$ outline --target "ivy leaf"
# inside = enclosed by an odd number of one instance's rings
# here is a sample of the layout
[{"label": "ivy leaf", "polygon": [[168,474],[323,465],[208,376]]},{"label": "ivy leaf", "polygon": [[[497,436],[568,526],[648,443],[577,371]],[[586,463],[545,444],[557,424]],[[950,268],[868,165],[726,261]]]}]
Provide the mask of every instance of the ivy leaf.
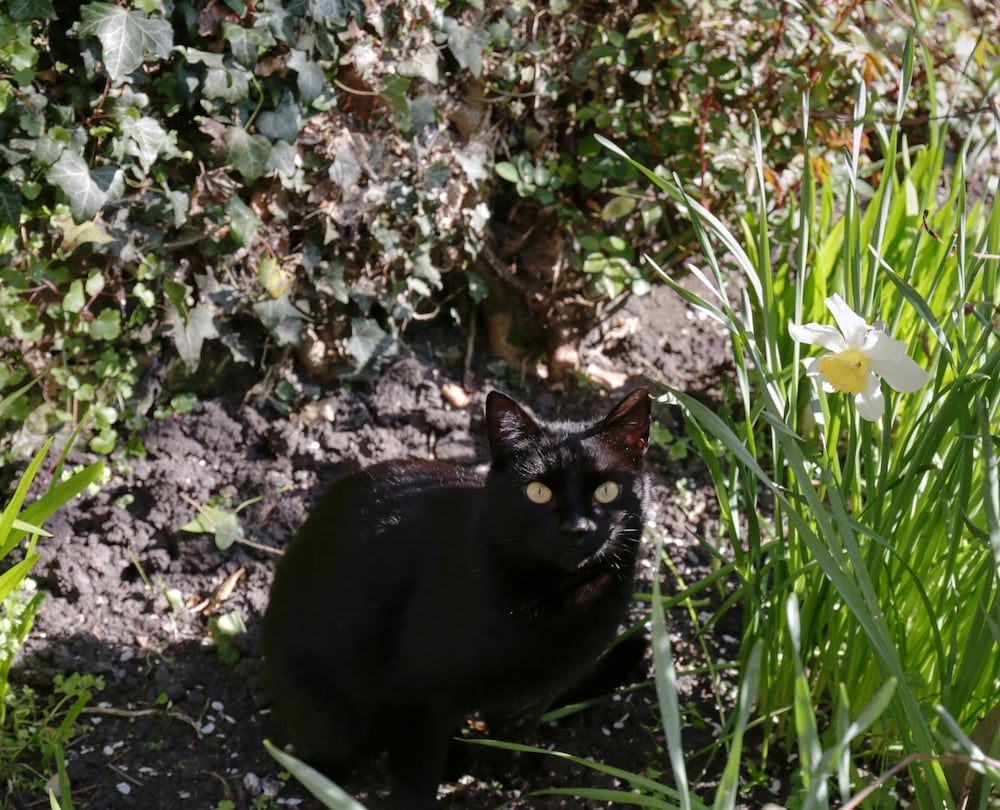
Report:
[{"label": "ivy leaf", "polygon": [[152,18],[138,11],[128,11],[116,5],[98,2],[81,7],[81,22],[77,30],[81,36],[96,36],[101,43],[103,62],[109,77],[117,84],[141,65],[147,52],[163,59],[168,58],[173,44],[173,32],[169,23],[160,17]]},{"label": "ivy leaf", "polygon": [[55,11],[51,0],[11,0],[9,7],[9,13],[12,20],[17,21],[23,21],[35,18],[55,19],[57,15]]},{"label": "ivy leaf", "polygon": [[249,95],[249,84],[251,77],[249,73],[241,68],[215,67],[209,67],[203,86],[203,91],[206,98],[211,99],[220,98],[231,103],[238,103],[246,99]]},{"label": "ivy leaf", "polygon": [[447,34],[448,46],[460,66],[469,70],[474,77],[478,78],[482,75],[483,61],[482,57],[483,51],[489,40],[487,32],[481,29],[477,30],[460,24],[452,18],[444,18],[444,29]]},{"label": "ivy leaf", "polygon": [[266,168],[267,172],[276,171],[290,178],[296,171],[296,148],[284,141],[278,141],[273,144]]},{"label": "ivy leaf", "polygon": [[364,9],[362,5],[354,0],[309,0],[309,15],[322,25],[326,25],[332,22],[337,26],[346,26],[348,21],[348,14],[353,13],[358,20],[363,19]]},{"label": "ivy leaf", "polygon": [[326,80],[325,75],[320,67],[310,59],[304,51],[295,49],[290,52],[287,62],[288,67],[297,72],[297,84],[300,98],[305,104],[309,104],[321,95],[326,88]]},{"label": "ivy leaf", "polygon": [[277,44],[272,32],[266,27],[258,26],[248,28],[223,20],[221,27],[223,38],[229,42],[231,51],[235,59],[246,68],[253,68],[257,61],[257,54]]},{"label": "ivy leaf", "polygon": [[258,281],[273,298],[279,298],[287,293],[293,279],[291,274],[287,271],[271,256],[265,256],[258,265]]},{"label": "ivy leaf", "polygon": [[355,362],[358,368],[362,368],[374,359],[394,353],[396,349],[396,342],[392,335],[383,330],[374,319],[366,318],[352,318],[352,334],[345,344],[345,349],[347,353]]},{"label": "ivy leaf", "polygon": [[226,209],[231,221],[231,232],[236,241],[243,247],[249,246],[255,233],[261,222],[252,209],[245,204],[238,196],[234,195],[228,201]]},{"label": "ivy leaf", "polygon": [[302,124],[299,106],[295,102],[290,93],[286,92],[277,108],[273,111],[262,112],[257,118],[257,127],[259,132],[271,139],[284,141],[290,144],[294,143],[299,133]]},{"label": "ivy leaf", "polygon": [[227,148],[227,158],[243,176],[247,182],[252,182],[264,174],[271,149],[271,143],[267,137],[260,135],[251,135],[241,127],[229,127],[226,132]]},{"label": "ivy leaf", "polygon": [[203,533],[214,534],[217,547],[221,550],[228,549],[233,543],[242,539],[244,534],[236,514],[216,506],[204,505],[196,518],[181,526],[181,531],[193,533]]},{"label": "ivy leaf", "polygon": [[116,240],[110,235],[101,223],[94,221],[87,221],[77,225],[69,215],[58,215],[50,218],[51,224],[58,228],[63,234],[61,244],[62,249],[68,253],[73,251],[77,247],[84,244],[107,244]]},{"label": "ivy leaf", "polygon": [[439,81],[438,52],[436,48],[429,43],[420,47],[410,58],[399,63],[398,70],[399,74],[403,76],[421,78],[433,85]]},{"label": "ivy leaf", "polygon": [[169,204],[173,217],[173,221],[174,227],[178,228],[184,224],[188,218],[187,214],[190,204],[190,196],[185,192],[178,190],[166,190],[166,199]]},{"label": "ivy leaf", "polygon": [[47,172],[47,179],[62,190],[67,198],[74,218],[78,221],[90,219],[97,214],[108,199],[119,195],[123,189],[122,169],[108,166],[91,171],[80,155],[67,148]]},{"label": "ivy leaf", "polygon": [[122,133],[128,139],[125,148],[125,152],[137,158],[144,171],[148,173],[153,164],[161,154],[168,158],[177,157],[181,155],[176,146],[176,134],[165,130],[158,121],[150,117],[136,117],[128,114],[123,117],[121,124]]},{"label": "ivy leaf", "polygon": [[173,314],[178,315],[186,325],[188,318],[188,312],[185,301],[190,289],[186,284],[168,278],[163,281],[164,291],[173,308]]},{"label": "ivy leaf", "polygon": [[299,340],[303,326],[304,315],[293,306],[287,295],[283,295],[277,299],[258,302],[253,305],[253,311],[265,327],[273,334],[279,345],[297,344]]},{"label": "ivy leaf", "polygon": [[19,225],[20,215],[22,208],[22,198],[21,194],[16,187],[6,182],[0,182],[0,221],[16,227]]},{"label": "ivy leaf", "polygon": [[187,317],[186,321],[178,314],[176,310],[172,310],[172,328],[168,334],[172,336],[179,355],[189,371],[194,372],[198,367],[204,341],[219,336],[215,325],[212,307],[207,304],[201,304],[187,311]]}]

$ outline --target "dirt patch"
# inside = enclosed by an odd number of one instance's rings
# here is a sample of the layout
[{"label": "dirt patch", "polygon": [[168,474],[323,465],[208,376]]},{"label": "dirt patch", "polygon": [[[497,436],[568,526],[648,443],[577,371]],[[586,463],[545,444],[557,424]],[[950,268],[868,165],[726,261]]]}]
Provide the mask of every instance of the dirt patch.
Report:
[{"label": "dirt patch", "polygon": [[[594,415],[607,407],[606,397],[594,391],[561,394],[530,378],[523,387],[490,378],[484,357],[476,357],[471,406],[455,409],[442,395],[442,385],[463,379],[461,356],[446,330],[430,330],[411,337],[409,351],[370,385],[332,387],[325,399],[290,419],[245,404],[239,395],[201,402],[188,414],[152,423],[142,436],[146,455],[112,464],[112,476],[96,496],[76,502],[53,519],[34,576],[49,596],[18,664],[16,679],[46,691],[53,675],[85,671],[103,676],[106,685],[84,718],[89,728],[67,751],[75,806],[94,808],[214,808],[227,798],[237,807],[318,806],[294,780],[286,780],[261,745],[262,738],[275,737],[260,676],[257,621],[265,606],[275,558],[266,551],[237,543],[221,551],[212,536],[180,531],[197,513],[196,505],[218,498],[232,506],[260,496],[239,515],[247,539],[263,547],[280,548],[290,539],[324,484],[344,471],[382,460],[407,456],[434,457],[472,466],[488,461],[481,413],[486,391],[501,387],[548,417]],[[727,351],[724,337],[697,320],[666,289],[658,288],[649,298],[637,299],[584,343],[584,356],[625,376],[626,388],[643,378],[668,381],[703,396],[716,389]],[[644,770],[649,763],[666,763],[656,727],[655,694],[649,686],[610,696],[583,712],[534,728],[517,730],[516,741],[581,755],[627,769]],[[563,797],[527,797],[532,790],[569,785],[612,785],[614,780],[547,758],[470,746],[463,777],[443,788],[443,808],[606,806]],[[709,561],[690,536],[715,537],[711,492],[698,459],[669,460],[666,449],[653,447],[649,456],[654,480],[652,517],[686,582],[706,573]],[[237,584],[214,613],[239,612],[248,627],[234,642],[241,656],[234,666],[224,665],[210,639],[205,604],[233,577]],[[377,761],[346,785],[376,808],[386,779]],[[681,667],[700,656],[679,614],[675,642]],[[682,679],[686,700],[709,703],[708,685],[695,677]],[[713,656],[732,657],[735,638],[708,639]],[[40,796],[17,796],[13,807],[38,807]],[[172,610],[166,592],[180,592],[188,607]],[[655,569],[648,549],[640,573],[647,583]],[[675,417],[663,407],[654,414],[669,425]],[[677,588],[666,576],[665,592]]]}]

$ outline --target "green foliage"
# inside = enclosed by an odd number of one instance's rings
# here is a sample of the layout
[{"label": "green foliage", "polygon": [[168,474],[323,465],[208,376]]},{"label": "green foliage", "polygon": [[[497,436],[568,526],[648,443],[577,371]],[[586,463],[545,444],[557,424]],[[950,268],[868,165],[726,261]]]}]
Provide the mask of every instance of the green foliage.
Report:
[{"label": "green foliage", "polygon": [[[36,768],[47,769],[62,758],[62,747],[76,732],[76,721],[95,688],[104,688],[99,679],[77,675],[54,679],[54,693],[44,706],[38,704],[35,694],[28,688],[15,689],[9,679],[12,664],[29,632],[44,598],[28,575],[38,559],[37,544],[40,537],[48,535],[40,526],[63,505],[100,478],[104,464],[97,462],[60,480],[55,479],[43,495],[26,508],[22,508],[27,493],[51,447],[51,438],[30,463],[13,495],[0,515],[0,563],[20,548],[21,560],[8,566],[0,574],[0,780],[6,794],[25,785],[33,785]],[[58,463],[61,469],[68,447]]]},{"label": "green foliage", "polygon": [[213,534],[217,548],[224,551],[235,543],[242,543],[260,548],[251,541],[245,539],[245,534],[238,517],[239,513],[248,507],[263,500],[265,496],[259,496],[243,501],[232,509],[227,508],[228,504],[224,499],[217,499],[202,506],[192,501],[192,505],[198,509],[198,515],[193,519],[181,527],[182,531],[198,534],[204,533]]},{"label": "green foliage", "polygon": [[43,384],[6,416],[20,427],[10,444],[30,447],[48,433],[73,423],[91,402],[110,406],[95,418],[95,451],[109,452],[123,427],[139,427],[152,404],[138,386],[143,373],[179,361],[186,373],[216,374],[226,362],[257,362],[272,343],[297,349],[314,373],[366,374],[396,350],[399,333],[409,320],[433,306],[449,271],[471,269],[489,217],[476,192],[488,175],[486,149],[455,136],[443,119],[445,52],[472,76],[482,70],[482,32],[441,12],[423,20],[423,6],[413,1],[369,14],[357,0],[289,4],[263,0],[233,9],[171,0],[116,5],[103,2],[55,5],[41,0],[24,0],[0,9],[0,339],[0,392],[37,376]]},{"label": "green foliage", "polygon": [[[899,75],[903,24],[880,4],[839,2],[789,11],[758,0],[709,4],[678,0],[658,6],[559,2],[543,13],[528,2],[428,6],[416,0],[370,7],[356,0],[198,4],[188,0],[74,4],[16,0],[0,12],[0,392],[37,377],[43,383],[5,416],[16,429],[0,450],[24,453],[96,403],[93,450],[108,453],[155,408],[157,391],[218,378],[229,363],[262,363],[275,345],[295,352],[313,374],[370,375],[395,351],[406,324],[442,312],[462,318],[462,307],[442,305],[464,286],[477,304],[488,289],[477,261],[497,209],[505,226],[519,230],[517,198],[531,202],[528,231],[560,235],[569,269],[547,280],[541,321],[566,318],[578,293],[611,298],[650,289],[642,252],[670,261],[693,236],[683,216],[663,220],[663,202],[642,185],[638,171],[600,150],[595,135],[612,135],[639,158],[689,178],[685,189],[720,211],[739,210],[752,146],[745,133],[752,110],[763,110],[764,177],[781,209],[796,185],[797,98],[809,86],[819,108],[809,124],[816,175],[845,178],[831,159],[846,143],[855,72],[886,88]],[[995,46],[982,38],[967,43],[967,65],[940,59],[933,76],[960,105],[988,74]],[[953,52],[956,36],[970,37],[965,17],[957,13],[924,37],[930,52]],[[928,84],[917,87],[905,112],[937,105]],[[862,32],[875,28],[885,40],[881,50]],[[491,147],[501,158],[493,174]]]},{"label": "green foliage", "polygon": [[225,614],[210,617],[208,621],[208,627],[220,661],[227,666],[232,667],[238,662],[241,653],[236,641],[237,637],[247,632],[247,627],[240,613],[235,610]]},{"label": "green foliage", "polygon": [[[689,213],[709,269],[701,274],[708,296],[698,295],[666,278],[680,296],[731,331],[738,388],[729,407],[717,413],[680,391],[671,393],[688,414],[691,439],[706,458],[716,486],[727,543],[714,554],[742,583],[734,595],[744,607],[743,662],[762,638],[766,642],[759,712],[777,732],[763,749],[798,738],[808,806],[827,806],[828,783],[835,769],[840,800],[847,801],[861,776],[850,743],[869,723],[864,766],[877,771],[911,754],[910,774],[920,807],[941,807],[958,801],[963,774],[946,773],[938,760],[953,747],[983,761],[970,742],[996,709],[1000,658],[1000,558],[994,538],[1000,530],[995,449],[1000,433],[1000,290],[996,260],[1000,243],[1000,206],[966,193],[963,148],[954,171],[944,169],[947,127],[933,123],[926,146],[910,153],[897,126],[877,132],[887,168],[866,210],[860,209],[859,150],[865,123],[857,121],[846,166],[852,192],[836,202],[828,185],[818,203],[812,177],[806,170],[797,225],[771,223],[759,147],[757,151],[757,210],[744,227],[745,245],[675,183],[639,166],[651,180]],[[802,347],[789,337],[788,323],[829,321],[823,299],[837,291],[869,323],[880,321],[931,374],[923,390],[889,397],[880,422],[861,421],[851,397],[827,393],[801,380]],[[719,254],[746,273],[748,285],[741,308],[730,305]],[[913,58],[912,42],[906,52],[897,105],[904,108]],[[981,788],[984,797],[1000,777],[993,763]],[[869,94],[861,86],[856,107],[863,115]],[[855,726],[846,721],[859,706],[865,706]],[[886,784],[874,783],[885,801]]]},{"label": "green foliage", "polygon": [[280,764],[285,768],[314,796],[318,799],[323,806],[335,810],[365,810],[364,806],[355,800],[335,783],[314,769],[290,754],[274,746],[270,741],[265,739],[263,743],[269,754]]},{"label": "green foliage", "polygon": [[7,695],[7,714],[0,738],[0,783],[8,797],[18,791],[40,792],[44,780],[38,774],[54,771],[63,801],[54,806],[64,809],[72,807],[69,791],[69,782],[65,772],[65,747],[85,728],[80,721],[80,715],[93,698],[93,693],[104,689],[103,678],[87,674],[74,673],[67,676],[55,676],[51,693],[43,704],[34,690],[25,686]]},{"label": "green foliage", "polygon": [[[506,57],[489,63],[483,77],[491,84],[506,141],[506,157],[495,165],[496,174],[515,195],[544,210],[531,226],[549,230],[553,220],[572,246],[567,257],[573,268],[586,274],[584,284],[590,296],[614,298],[625,289],[640,293],[649,288],[637,257],[649,252],[663,266],[674,264],[694,240],[685,213],[666,210],[632,165],[616,161],[594,140],[597,135],[611,138],[637,160],[669,177],[676,172],[689,194],[722,218],[745,210],[754,146],[749,135],[753,113],[760,115],[764,181],[769,189],[772,222],[787,214],[802,175],[801,138],[810,140],[812,169],[821,181],[847,182],[838,157],[850,139],[857,76],[863,78],[880,95],[892,96],[900,74],[908,25],[905,17],[877,3],[838,2],[785,6],[764,0],[731,0],[710,3],[674,0],[665,3],[555,4],[542,21],[532,3],[513,3],[503,18],[491,21],[492,48]],[[911,4],[925,46],[942,67],[914,88],[899,116],[935,109],[938,87],[946,88],[952,111],[980,108],[983,88],[991,79],[997,55],[997,43],[975,31],[973,18],[955,3],[945,18],[939,4]],[[798,108],[802,92],[809,90],[813,112],[804,127]],[[629,246],[626,253],[593,248],[609,236]],[[581,283],[578,274],[562,273],[557,282],[567,293]],[[960,42],[969,55],[963,65],[952,57]],[[992,16],[981,20],[982,32],[989,32]],[[969,117],[966,130],[979,124]]]}]

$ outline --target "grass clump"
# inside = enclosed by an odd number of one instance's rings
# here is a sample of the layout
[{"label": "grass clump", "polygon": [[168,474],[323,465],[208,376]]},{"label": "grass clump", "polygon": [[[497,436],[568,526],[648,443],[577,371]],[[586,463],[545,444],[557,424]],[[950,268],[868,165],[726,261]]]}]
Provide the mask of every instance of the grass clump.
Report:
[{"label": "grass clump", "polygon": [[[1000,440],[1000,209],[985,196],[970,199],[965,184],[963,147],[946,169],[947,122],[932,122],[927,143],[911,148],[897,126],[875,128],[884,162],[879,182],[865,207],[859,193],[860,155],[868,93],[863,83],[858,88],[852,150],[846,155],[847,192],[835,198],[829,184],[818,191],[805,148],[805,174],[794,227],[781,234],[771,225],[759,145],[756,163],[757,211],[743,222],[743,242],[672,180],[638,167],[688,214],[700,241],[705,268],[690,268],[705,283],[705,295],[689,292],[660,270],[666,281],[693,306],[724,325],[731,334],[736,384],[729,406],[716,413],[678,390],[669,393],[685,410],[692,440],[706,458],[717,490],[726,542],[711,551],[737,577],[744,622],[741,659],[742,689],[755,692],[763,737],[760,756],[797,744],[801,764],[802,806],[827,806],[833,795],[845,802],[864,788],[873,806],[896,806],[885,780],[868,777],[905,762],[909,786],[919,807],[955,806],[968,798],[983,803],[1000,778],[995,741],[1000,679],[1000,502],[997,457]],[[883,387],[884,407],[872,422],[848,395],[813,385],[802,372],[802,360],[812,351],[791,339],[790,324],[832,323],[824,302],[836,292],[867,322],[904,343],[908,355],[927,371],[927,384],[902,395]],[[743,716],[741,707],[728,726],[730,760],[723,782],[737,772]],[[910,39],[896,109],[904,108],[914,62]],[[747,281],[734,305],[726,273],[734,267]],[[683,785],[682,761],[674,761],[675,778]],[[681,722],[668,711],[667,730]],[[669,666],[657,674],[669,687]]]}]

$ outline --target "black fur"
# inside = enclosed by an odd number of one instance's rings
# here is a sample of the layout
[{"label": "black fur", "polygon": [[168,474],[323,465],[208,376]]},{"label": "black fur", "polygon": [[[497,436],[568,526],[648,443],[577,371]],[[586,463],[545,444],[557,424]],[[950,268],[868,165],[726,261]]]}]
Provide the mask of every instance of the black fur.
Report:
[{"label": "black fur", "polygon": [[[485,478],[459,466],[416,460],[383,463],[337,481],[321,498],[279,564],[263,626],[266,671],[278,715],[299,753],[324,769],[339,772],[361,756],[389,749],[394,805],[411,810],[433,806],[449,742],[467,711],[508,712],[543,706],[585,675],[615,633],[632,593],[636,554],[642,531],[646,481],[641,467],[649,430],[649,392],[639,388],[594,426],[537,422],[510,399],[493,391],[487,399],[487,421],[493,464]],[[542,482],[554,495],[548,504],[533,503],[525,493],[530,482]],[[595,489],[609,480],[621,487],[617,498],[605,505],[594,500]]]}]

